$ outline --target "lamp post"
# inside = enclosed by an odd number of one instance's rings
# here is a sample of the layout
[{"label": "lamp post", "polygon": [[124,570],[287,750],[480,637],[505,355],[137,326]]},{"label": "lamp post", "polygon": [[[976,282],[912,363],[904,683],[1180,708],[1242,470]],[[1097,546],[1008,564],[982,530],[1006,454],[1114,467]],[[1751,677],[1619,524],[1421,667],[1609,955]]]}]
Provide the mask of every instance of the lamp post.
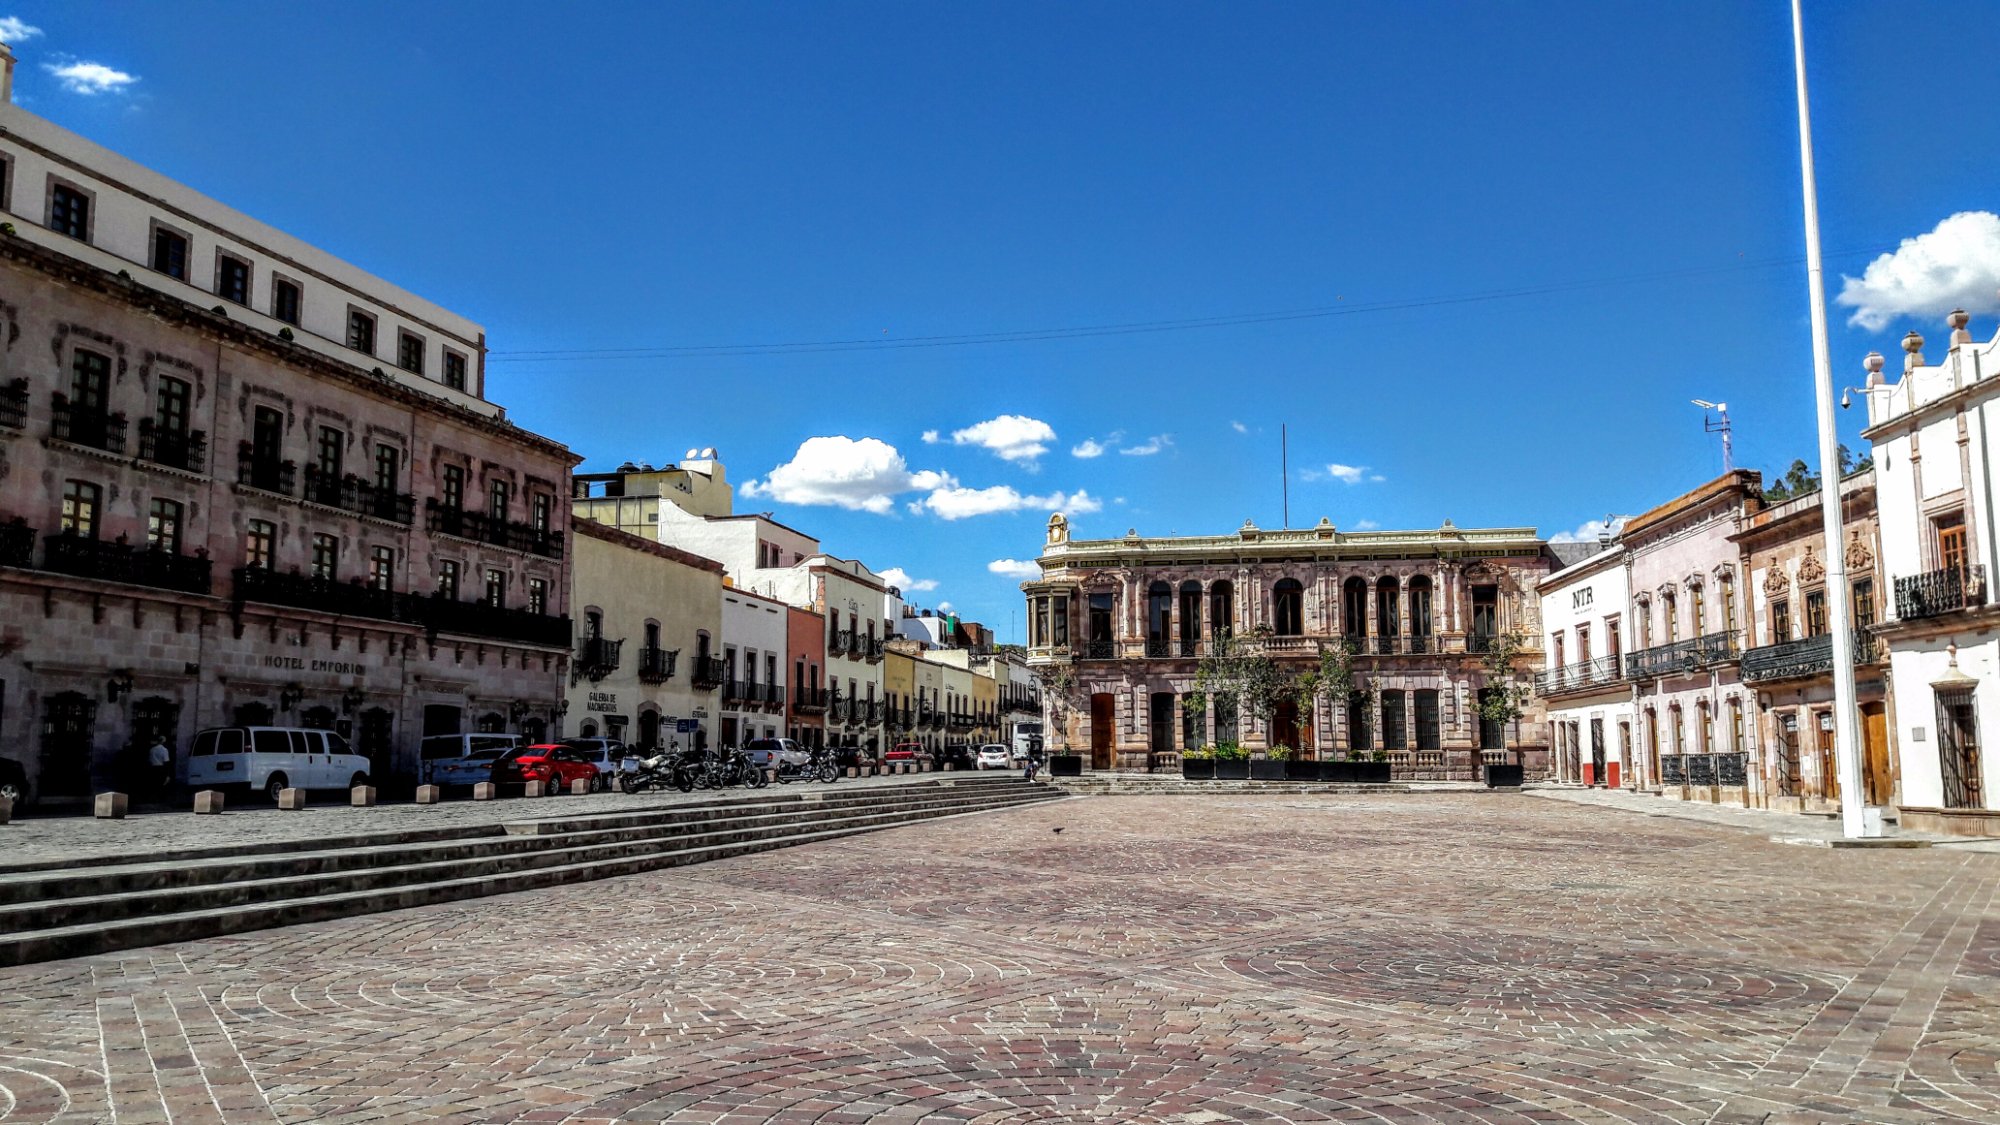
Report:
[{"label": "lamp post", "polygon": [[1834,690],[1835,745],[1843,835],[1848,838],[1881,836],[1880,810],[1865,808],[1858,739],[1849,576],[1846,570],[1833,378],[1831,372],[1803,34],[1802,0],[1791,0],[1810,308],[1820,468],[1822,521],[1825,542]]}]

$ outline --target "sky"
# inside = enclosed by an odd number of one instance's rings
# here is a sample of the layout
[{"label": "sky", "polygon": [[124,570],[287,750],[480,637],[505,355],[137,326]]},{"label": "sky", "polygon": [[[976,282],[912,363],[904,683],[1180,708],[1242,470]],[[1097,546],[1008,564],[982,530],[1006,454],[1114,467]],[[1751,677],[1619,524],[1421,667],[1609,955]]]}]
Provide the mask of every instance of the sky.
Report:
[{"label": "sky", "polygon": [[[1219,533],[1328,519],[1341,529],[1497,526],[1592,534],[1590,521],[1641,511],[1721,472],[1721,449],[1691,398],[1729,403],[1737,464],[1773,474],[1816,448],[1789,3],[1779,0],[1658,3],[526,4],[0,3],[0,32],[20,58],[15,97],[27,108],[485,325],[489,394],[517,423],[570,444],[593,472],[715,447],[746,511],[764,511],[899,580],[916,605],[949,606],[1019,640],[1022,564],[1039,552],[1049,511],[1069,511],[1077,537]],[[1808,0],[1807,37],[1836,384],[1860,384],[1870,349],[1900,368],[1900,337],[1914,327],[1942,354],[1945,311],[1964,304],[1984,339],[2000,313],[2000,105],[1966,45],[2000,40],[2000,4]],[[1862,450],[1857,409],[1840,417],[1843,441]]]}]

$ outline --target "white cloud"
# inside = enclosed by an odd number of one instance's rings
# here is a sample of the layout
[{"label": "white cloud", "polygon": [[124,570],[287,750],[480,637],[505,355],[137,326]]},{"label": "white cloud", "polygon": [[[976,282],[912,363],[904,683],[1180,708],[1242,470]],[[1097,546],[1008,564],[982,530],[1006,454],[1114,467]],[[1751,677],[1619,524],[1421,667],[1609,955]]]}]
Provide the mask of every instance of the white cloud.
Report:
[{"label": "white cloud", "polygon": [[950,613],[954,611],[954,604],[948,601],[943,601],[938,604],[938,610],[942,613]]},{"label": "white cloud", "polygon": [[926,430],[921,435],[921,441],[925,444],[937,444],[940,440],[940,435],[938,430]]},{"label": "white cloud", "polygon": [[107,93],[121,93],[139,80],[137,76],[94,62],[75,61],[59,64],[44,64],[44,69],[56,77],[64,89],[69,92],[89,96]]},{"label": "white cloud", "polygon": [[761,481],[753,479],[740,486],[745,497],[765,497],[784,503],[804,505],[829,505],[881,514],[891,511],[896,493],[946,488],[956,484],[948,475],[930,470],[911,472],[902,456],[893,446],[874,438],[852,439],[845,436],[820,436],[803,441],[790,461],[775,468]]},{"label": "white cloud", "polygon": [[1235,432],[1239,434],[1247,434],[1250,428],[1245,424],[1239,421],[1231,420],[1230,425]]},{"label": "white cloud", "polygon": [[927,511],[948,522],[983,515],[1029,510],[1044,512],[1062,512],[1068,515],[1087,514],[1102,510],[1102,503],[1082,489],[1070,494],[1059,491],[1046,495],[1027,495],[1005,485],[978,489],[953,486],[936,488],[919,502],[912,504],[912,509]]},{"label": "white cloud", "polygon": [[1573,530],[1559,532],[1549,538],[1549,542],[1556,543],[1597,542],[1606,531],[1614,536],[1618,534],[1630,517],[1619,516],[1604,520],[1589,520]]},{"label": "white cloud", "polygon": [[15,44],[42,34],[41,29],[27,24],[17,16],[0,17],[0,43]]},{"label": "white cloud", "polygon": [[1120,450],[1121,455],[1134,456],[1149,456],[1157,454],[1172,446],[1173,442],[1171,435],[1161,434],[1152,437],[1140,444]]},{"label": "white cloud", "polygon": [[1029,580],[1040,576],[1042,570],[1037,563],[1031,560],[998,559],[988,563],[988,569],[991,573],[1020,580]]},{"label": "white cloud", "polygon": [[1092,459],[1103,455],[1107,450],[1107,446],[1093,439],[1087,439],[1071,449],[1072,456],[1082,459]]},{"label": "white cloud", "polygon": [[1326,466],[1325,473],[1330,477],[1343,483],[1351,485],[1359,483],[1364,479],[1366,472],[1366,466],[1353,466],[1337,463],[1333,463]]},{"label": "white cloud", "polygon": [[1975,313],[2000,310],[1995,288],[2000,286],[2000,216],[1986,210],[1953,214],[1929,232],[1903,241],[1895,252],[1881,255],[1868,265],[1859,279],[1843,275],[1843,287],[1836,302],[1856,309],[1847,323],[1880,332],[1899,316],[1936,318],[1958,307]]},{"label": "white cloud", "polygon": [[939,584],[936,580],[912,578],[902,567],[891,567],[878,572],[878,576],[888,585],[895,587],[905,594],[926,592],[936,590]]},{"label": "white cloud", "polygon": [[1004,460],[1030,463],[1047,451],[1048,443],[1056,439],[1055,431],[1047,422],[1021,415],[1003,415],[953,432],[951,441],[955,445],[973,445],[987,449]]},{"label": "white cloud", "polygon": [[1355,523],[1354,528],[1361,531],[1372,530],[1378,529],[1380,525],[1376,521],[1365,519],[1361,519]]}]

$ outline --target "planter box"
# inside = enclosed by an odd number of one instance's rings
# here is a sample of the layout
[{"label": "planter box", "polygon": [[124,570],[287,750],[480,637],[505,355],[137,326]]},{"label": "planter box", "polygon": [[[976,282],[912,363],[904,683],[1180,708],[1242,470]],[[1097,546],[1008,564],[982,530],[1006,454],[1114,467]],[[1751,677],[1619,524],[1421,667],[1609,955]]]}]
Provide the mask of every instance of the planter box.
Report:
[{"label": "planter box", "polygon": [[1320,762],[1320,777],[1323,781],[1360,784],[1388,784],[1391,780],[1391,764],[1387,762],[1359,761]]},{"label": "planter box", "polygon": [[1082,755],[1070,754],[1056,754],[1049,758],[1049,772],[1052,777],[1073,777],[1082,775]]},{"label": "planter box", "polygon": [[1250,762],[1246,759],[1236,759],[1232,760],[1216,759],[1214,763],[1214,777],[1218,780],[1246,780],[1249,776]]},{"label": "planter box", "polygon": [[1488,764],[1484,766],[1486,786],[1490,788],[1523,786],[1524,768],[1517,764]]},{"label": "planter box", "polygon": [[1354,763],[1343,761],[1321,761],[1316,763],[1318,779],[1325,782],[1348,783],[1354,780]]},{"label": "planter box", "polygon": [[1206,780],[1213,779],[1216,775],[1216,762],[1212,759],[1194,759],[1182,757],[1181,770],[1184,779],[1193,780]]},{"label": "planter box", "polygon": [[1313,760],[1294,760],[1285,761],[1285,779],[1296,781],[1316,781],[1320,779],[1320,763]]},{"label": "planter box", "polygon": [[1275,760],[1259,759],[1250,762],[1250,777],[1254,780],[1285,780],[1288,762]]}]

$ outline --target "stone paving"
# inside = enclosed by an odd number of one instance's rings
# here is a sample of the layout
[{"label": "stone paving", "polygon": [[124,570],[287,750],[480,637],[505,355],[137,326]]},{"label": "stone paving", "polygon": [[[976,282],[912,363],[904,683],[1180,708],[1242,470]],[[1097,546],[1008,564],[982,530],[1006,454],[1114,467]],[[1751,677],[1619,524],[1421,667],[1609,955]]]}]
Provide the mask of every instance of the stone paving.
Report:
[{"label": "stone paving", "polygon": [[2000,1117],[2000,858],[1952,850],[1856,851],[1786,847],[1737,829],[1525,797],[1388,795],[1079,799],[629,878],[0,972],[0,1116],[9,1121],[327,1121],[840,1123],[1605,1122],[1989,1122]]}]

